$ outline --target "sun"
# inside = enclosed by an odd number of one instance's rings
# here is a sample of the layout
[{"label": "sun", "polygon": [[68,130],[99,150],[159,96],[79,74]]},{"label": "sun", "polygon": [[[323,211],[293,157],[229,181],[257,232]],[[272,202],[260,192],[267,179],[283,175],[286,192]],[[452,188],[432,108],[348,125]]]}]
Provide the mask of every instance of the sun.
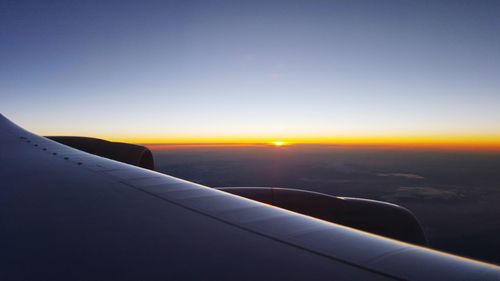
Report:
[{"label": "sun", "polygon": [[271,143],[275,146],[282,146],[287,145],[287,143],[283,141],[274,141]]}]

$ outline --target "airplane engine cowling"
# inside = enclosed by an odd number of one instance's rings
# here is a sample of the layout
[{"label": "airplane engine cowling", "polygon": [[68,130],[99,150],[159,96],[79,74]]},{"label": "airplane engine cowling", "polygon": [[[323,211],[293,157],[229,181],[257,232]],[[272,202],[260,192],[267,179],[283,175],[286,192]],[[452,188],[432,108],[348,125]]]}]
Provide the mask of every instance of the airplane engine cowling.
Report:
[{"label": "airplane engine cowling", "polygon": [[416,217],[407,209],[397,205],[380,201],[356,198],[338,197],[320,193],[296,189],[261,187],[228,187],[217,189],[230,193],[306,215],[380,235],[406,242],[421,245],[427,245],[427,240],[423,231]]},{"label": "airplane engine cowling", "polygon": [[154,160],[151,151],[147,148],[143,146],[125,143],[113,142],[95,138],[84,137],[64,136],[49,136],[48,138],[55,141],[74,148],[96,155],[122,162],[144,168],[154,170]]}]

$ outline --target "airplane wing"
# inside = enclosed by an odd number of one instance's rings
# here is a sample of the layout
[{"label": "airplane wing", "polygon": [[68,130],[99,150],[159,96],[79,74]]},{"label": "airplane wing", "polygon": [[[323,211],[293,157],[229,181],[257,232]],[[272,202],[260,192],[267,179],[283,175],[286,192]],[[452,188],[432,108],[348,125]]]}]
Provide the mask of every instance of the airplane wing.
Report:
[{"label": "airplane wing", "polygon": [[500,280],[500,269],[496,266],[396,241],[278,208],[180,179],[86,153],[25,131],[0,115],[0,280]]}]

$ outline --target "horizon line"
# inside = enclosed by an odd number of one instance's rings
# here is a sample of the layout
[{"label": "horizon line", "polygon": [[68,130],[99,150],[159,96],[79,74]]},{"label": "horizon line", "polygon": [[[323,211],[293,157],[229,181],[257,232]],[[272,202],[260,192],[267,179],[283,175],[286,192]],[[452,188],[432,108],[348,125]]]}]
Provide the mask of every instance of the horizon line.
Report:
[{"label": "horizon line", "polygon": [[276,149],[283,149],[289,147],[333,147],[341,149],[372,149],[407,150],[413,150],[466,151],[496,152],[500,152],[500,144],[481,144],[467,143],[459,144],[455,143],[451,144],[443,143],[294,143],[288,142],[284,144],[277,145],[272,142],[237,143],[233,142],[215,143],[212,142],[208,143],[193,143],[135,143],[148,147],[149,149],[156,150],[183,148],[222,148],[251,147],[256,147]]}]

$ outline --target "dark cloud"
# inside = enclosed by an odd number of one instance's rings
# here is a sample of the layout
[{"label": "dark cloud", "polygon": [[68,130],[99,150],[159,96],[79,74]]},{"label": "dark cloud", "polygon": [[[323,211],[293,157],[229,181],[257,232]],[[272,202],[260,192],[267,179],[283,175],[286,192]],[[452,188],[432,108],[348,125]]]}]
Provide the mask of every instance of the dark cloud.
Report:
[{"label": "dark cloud", "polygon": [[454,190],[446,190],[430,187],[399,187],[395,192],[389,195],[384,196],[385,200],[396,201],[400,201],[406,199],[420,199],[427,200],[431,199],[432,200],[436,199],[443,200],[449,200],[458,199],[462,197],[462,196],[458,191]]},{"label": "dark cloud", "polygon": [[407,173],[379,173],[378,176],[385,177],[401,177],[411,179],[424,179],[424,177],[419,175]]}]

